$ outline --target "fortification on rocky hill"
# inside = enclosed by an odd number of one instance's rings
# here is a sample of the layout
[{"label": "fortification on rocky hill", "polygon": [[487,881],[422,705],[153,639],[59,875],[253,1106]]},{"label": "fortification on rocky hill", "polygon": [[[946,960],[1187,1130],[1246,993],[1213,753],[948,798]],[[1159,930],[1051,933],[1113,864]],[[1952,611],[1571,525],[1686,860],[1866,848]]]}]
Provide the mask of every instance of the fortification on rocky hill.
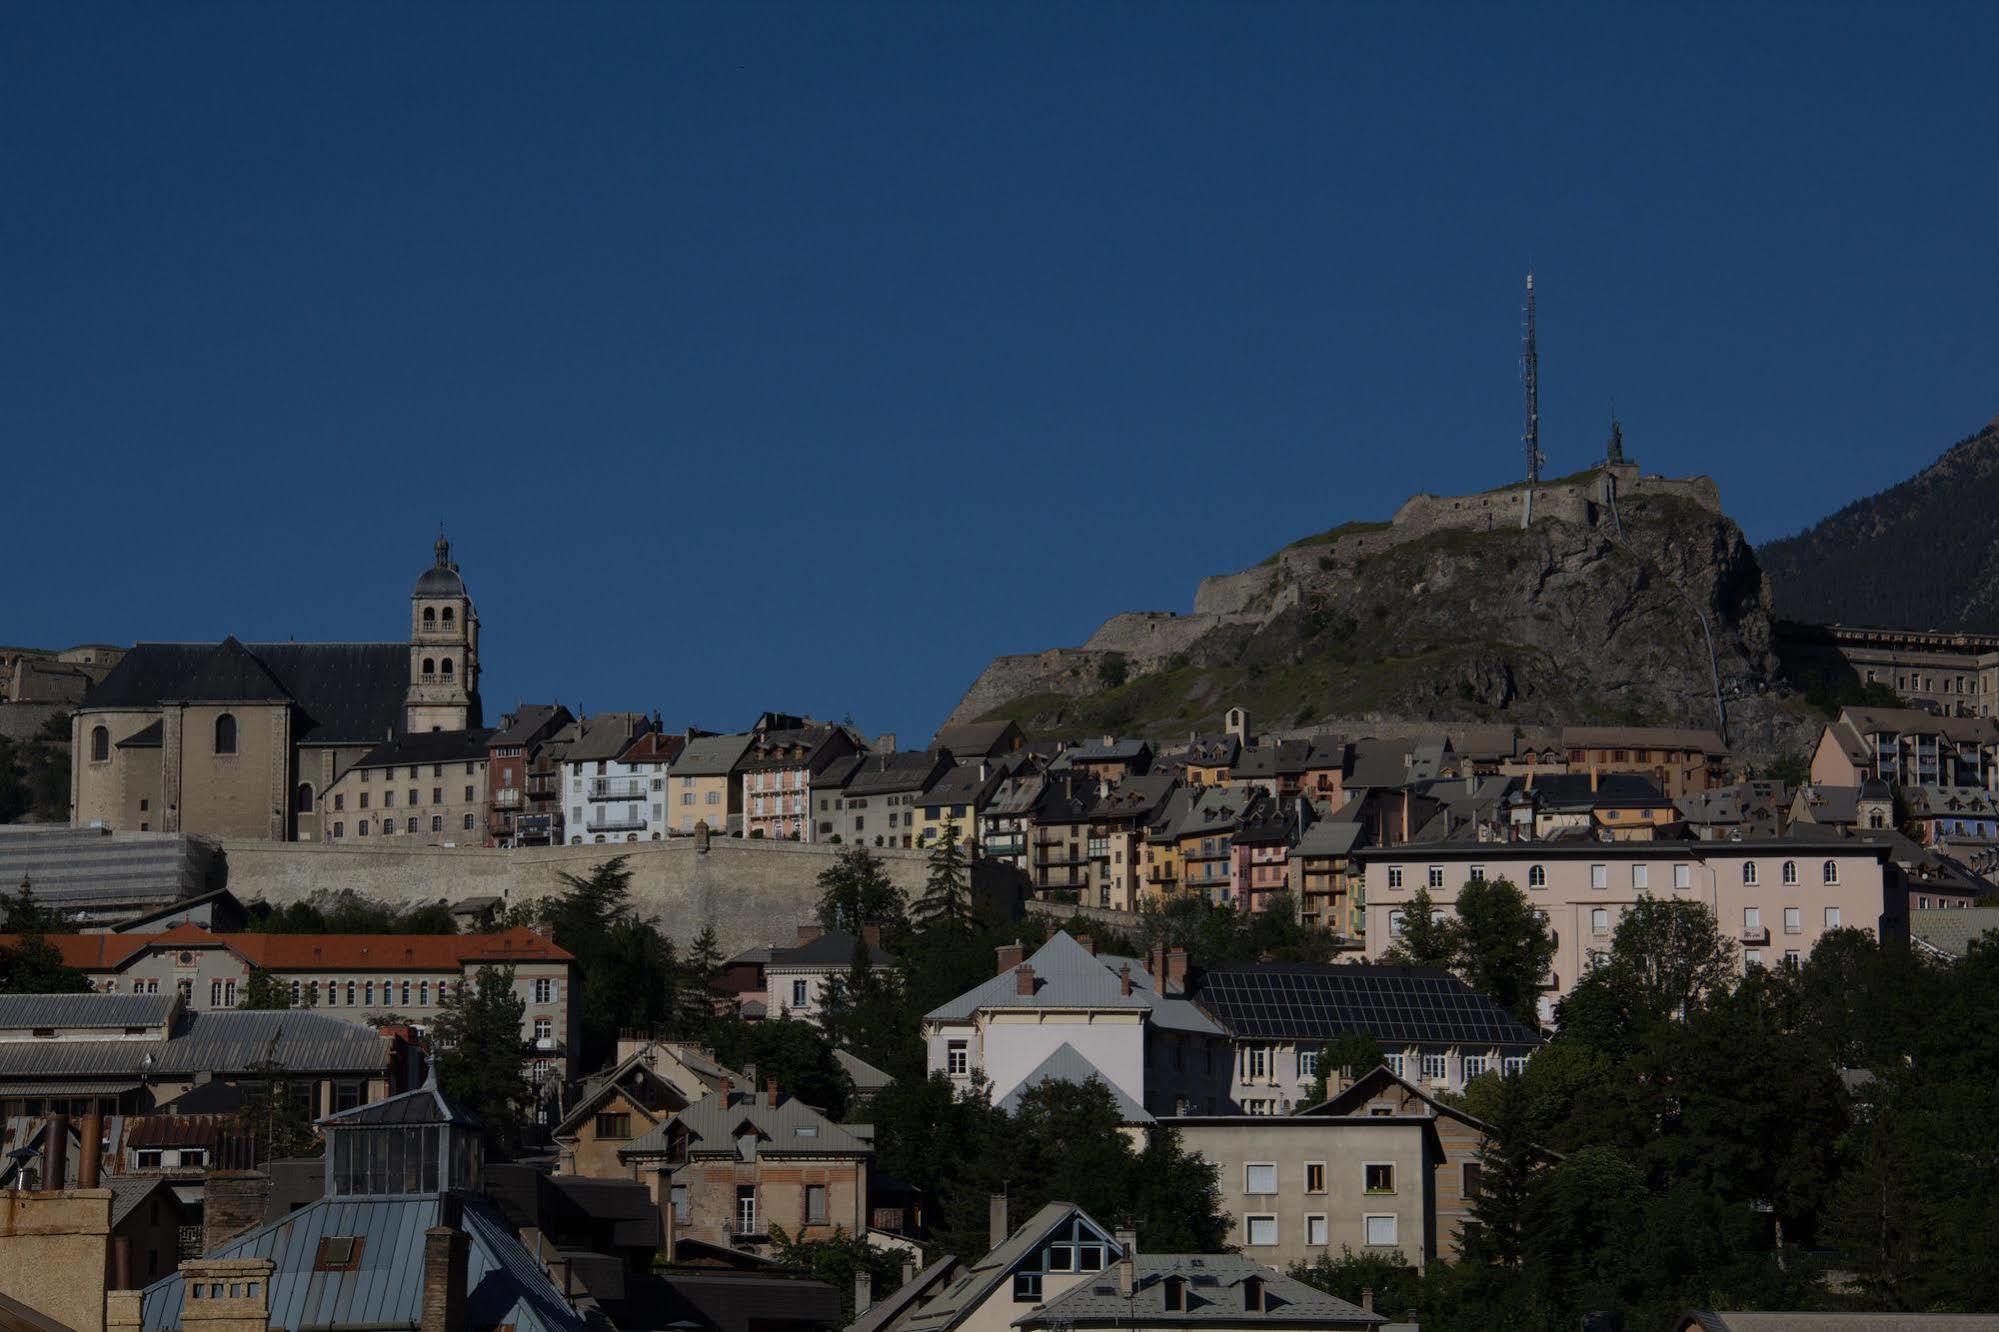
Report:
[{"label": "fortification on rocky hill", "polygon": [[1352,522],[1290,544],[1253,568],[1201,580],[1189,612],[1143,611],[1114,614],[1081,646],[998,658],[980,674],[948,720],[1004,715],[1043,729],[1178,734],[1217,722],[1225,699],[1250,700],[1260,716],[1304,728],[1331,718],[1513,720],[1523,723],[1600,720],[1713,726],[1724,704],[1745,716],[1775,681],[1770,592],[1760,567],[1710,479],[1647,475],[1622,458],[1532,487],[1523,483],[1462,496],[1413,495],[1386,522]]}]

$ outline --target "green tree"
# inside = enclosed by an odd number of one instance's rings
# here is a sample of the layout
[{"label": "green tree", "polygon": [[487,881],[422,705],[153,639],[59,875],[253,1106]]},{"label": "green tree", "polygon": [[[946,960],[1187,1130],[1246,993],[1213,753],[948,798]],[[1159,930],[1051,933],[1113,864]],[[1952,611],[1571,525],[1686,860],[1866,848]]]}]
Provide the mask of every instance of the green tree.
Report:
[{"label": "green tree", "polygon": [[238,1007],[251,1010],[283,1010],[293,1008],[289,984],[266,970],[253,967],[245,984]]},{"label": "green tree", "polygon": [[725,962],[714,927],[708,925],[700,931],[689,946],[676,974],[675,1007],[672,1022],[673,1033],[683,1038],[703,1037],[717,1021],[718,982],[721,978]]},{"label": "green tree", "polygon": [[873,1294],[886,1295],[900,1282],[902,1253],[875,1247],[862,1235],[851,1234],[838,1226],[829,1238],[807,1240],[774,1223],[770,1228],[773,1251],[772,1256],[780,1267],[805,1272],[809,1277],[829,1284],[840,1293],[842,1304],[841,1326],[851,1323],[856,1316],[854,1296],[857,1275],[867,1273]]},{"label": "green tree", "polygon": [[911,923],[926,934],[936,931],[963,931],[971,926],[969,875],[965,854],[956,822],[948,822],[932,848],[928,860],[928,874],[925,892],[910,908]]},{"label": "green tree", "polygon": [[1548,972],[1556,951],[1554,939],[1521,890],[1504,878],[1468,881],[1459,891],[1456,906],[1454,970],[1469,986],[1501,1006],[1530,1029],[1539,1029],[1538,1005],[1541,977]]},{"label": "green tree", "polygon": [[1478,1186],[1471,1203],[1469,1219],[1457,1239],[1466,1261],[1517,1270],[1525,1260],[1527,1243],[1527,1207],[1542,1173],[1542,1155],[1533,1140],[1532,1106],[1524,1075],[1493,1078],[1493,1097],[1487,1122],[1488,1131],[1477,1152]]},{"label": "green tree", "polygon": [[317,1084],[313,1078],[296,1078],[275,1056],[281,1034],[274,1032],[264,1057],[250,1066],[244,1083],[245,1101],[238,1115],[253,1137],[258,1165],[275,1160],[320,1155],[324,1142],[314,1126],[313,1097]]},{"label": "green tree", "polygon": [[1397,1251],[1368,1250],[1358,1254],[1343,1244],[1338,1259],[1322,1252],[1310,1262],[1292,1262],[1286,1275],[1357,1306],[1370,1293],[1375,1311],[1399,1318],[1422,1305],[1422,1275]]},{"label": "green tree", "polygon": [[888,878],[882,860],[867,847],[857,845],[842,850],[817,879],[821,892],[817,916],[823,929],[860,934],[865,926],[879,926],[884,939],[899,940],[907,929],[905,893]]},{"label": "green tree", "polygon": [[61,926],[62,918],[36,901],[29,880],[24,876],[17,894],[6,903],[5,926],[7,933],[17,936],[11,945],[0,949],[0,992],[13,994],[86,993],[94,988],[87,974],[66,964],[59,951],[45,937],[47,931]]},{"label": "green tree", "polygon": [[60,914],[44,906],[34,895],[29,877],[24,874],[17,892],[5,905],[4,929],[9,934],[38,935],[62,929],[66,922]]},{"label": "green tree", "polygon": [[1703,903],[1641,896],[1621,915],[1605,962],[1581,978],[1560,1007],[1560,1024],[1580,1038],[1608,1049],[1626,1049],[1636,1031],[1686,1015],[1713,994],[1726,992],[1735,975],[1735,946],[1719,933],[1712,910]]},{"label": "green tree", "polygon": [[481,1118],[488,1147],[510,1156],[519,1149],[533,1093],[523,1073],[528,1047],[521,1033],[526,1004],[514,989],[515,969],[510,967],[481,967],[471,982],[458,985],[444,1003],[433,1028],[436,1045],[434,1056],[438,1088]]},{"label": "green tree", "polygon": [[1457,931],[1452,921],[1436,908],[1426,886],[1419,886],[1402,913],[1402,929],[1384,953],[1384,960],[1394,964],[1450,969],[1455,965],[1458,955]]},{"label": "green tree", "polygon": [[1331,1079],[1335,1074],[1356,1079],[1385,1062],[1379,1041],[1363,1032],[1341,1031],[1319,1048],[1313,1079],[1300,1109],[1307,1109],[1324,1103],[1332,1095]]},{"label": "green tree", "polygon": [[707,1033],[719,1062],[756,1078],[759,1091],[767,1080],[776,1079],[781,1092],[795,1097],[836,1120],[844,1116],[852,1091],[851,1080],[833,1054],[833,1044],[827,1033],[814,1021],[782,1017],[750,1022],[735,1018],[717,1019]]}]

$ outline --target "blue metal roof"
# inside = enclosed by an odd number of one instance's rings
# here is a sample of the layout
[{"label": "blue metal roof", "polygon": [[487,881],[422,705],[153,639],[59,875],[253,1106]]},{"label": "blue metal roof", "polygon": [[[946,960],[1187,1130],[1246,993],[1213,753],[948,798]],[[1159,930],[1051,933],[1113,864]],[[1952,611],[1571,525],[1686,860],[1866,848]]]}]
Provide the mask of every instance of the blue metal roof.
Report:
[{"label": "blue metal roof", "polygon": [[[274,1223],[245,1233],[205,1256],[223,1259],[269,1258],[276,1264],[270,1283],[269,1325],[299,1330],[338,1325],[417,1326],[423,1294],[424,1231],[438,1224],[442,1194],[403,1197],[324,1197]],[[461,1226],[468,1236],[466,1322],[473,1327],[511,1324],[520,1332],[582,1332],[584,1325],[488,1201],[464,1195]],[[186,1284],[177,1272],[149,1286],[142,1292],[141,1321],[146,1332],[161,1332],[181,1326]],[[360,1260],[353,1271],[322,1272],[313,1270],[321,1238],[360,1237]]]}]

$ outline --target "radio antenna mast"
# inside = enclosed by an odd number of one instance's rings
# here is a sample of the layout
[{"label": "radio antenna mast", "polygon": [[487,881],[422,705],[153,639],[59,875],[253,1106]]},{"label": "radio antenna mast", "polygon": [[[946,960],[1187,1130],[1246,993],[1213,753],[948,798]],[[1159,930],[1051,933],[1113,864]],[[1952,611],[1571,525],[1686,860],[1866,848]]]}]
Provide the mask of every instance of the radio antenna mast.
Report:
[{"label": "radio antenna mast", "polygon": [[1544,457],[1539,445],[1538,388],[1538,358],[1536,341],[1534,275],[1531,267],[1526,276],[1523,324],[1523,347],[1521,369],[1524,398],[1523,444],[1525,453],[1527,493],[1522,522],[1523,529],[1531,522],[1534,489],[1540,479],[1540,470]]}]

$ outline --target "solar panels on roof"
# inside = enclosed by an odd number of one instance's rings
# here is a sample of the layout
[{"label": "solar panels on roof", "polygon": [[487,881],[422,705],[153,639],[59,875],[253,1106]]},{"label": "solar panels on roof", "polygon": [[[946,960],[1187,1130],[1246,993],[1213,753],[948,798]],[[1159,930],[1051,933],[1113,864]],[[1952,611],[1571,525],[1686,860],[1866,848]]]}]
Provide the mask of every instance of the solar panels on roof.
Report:
[{"label": "solar panels on roof", "polygon": [[1480,1044],[1539,1044],[1539,1037],[1494,1003],[1449,974],[1429,969],[1364,965],[1250,966],[1212,970],[1201,979],[1197,1002],[1233,1035],[1279,1039],[1326,1039],[1345,1031],[1363,1032],[1386,1044],[1421,1043]]}]

